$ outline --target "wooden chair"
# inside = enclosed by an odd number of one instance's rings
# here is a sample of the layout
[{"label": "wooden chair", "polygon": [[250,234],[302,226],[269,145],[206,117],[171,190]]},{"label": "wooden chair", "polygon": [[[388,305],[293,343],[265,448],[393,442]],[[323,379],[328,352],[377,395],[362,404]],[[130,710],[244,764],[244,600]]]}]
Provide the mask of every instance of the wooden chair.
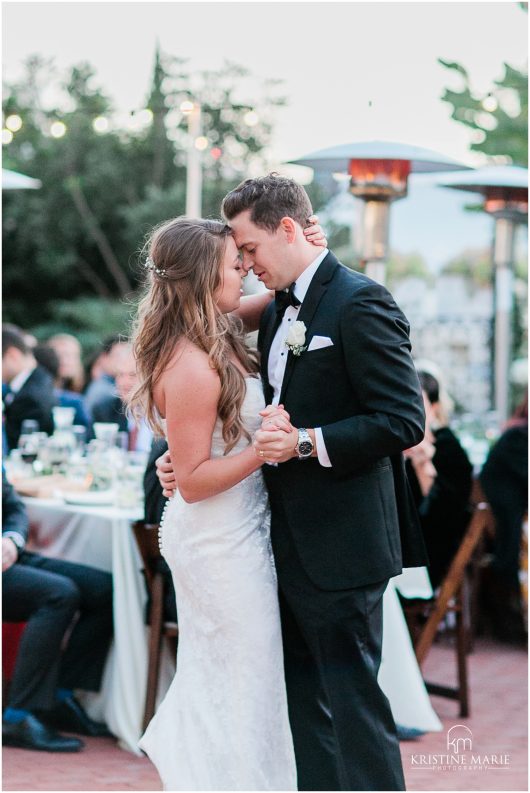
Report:
[{"label": "wooden chair", "polygon": [[144,567],[144,574],[147,588],[150,598],[150,606],[148,616],[150,631],[148,654],[148,666],[146,696],[143,720],[143,730],[145,730],[154,714],[159,680],[162,638],[166,637],[170,644],[172,652],[176,655],[178,636],[178,623],[164,621],[164,608],[165,578],[161,571],[161,563],[162,559],[158,543],[158,524],[148,524],[142,521],[136,521],[132,526],[135,537]]},{"label": "wooden chair", "polygon": [[471,499],[473,510],[466,532],[436,595],[430,600],[419,600],[409,601],[402,599],[403,607],[418,662],[421,668],[432,645],[442,620],[450,613],[455,614],[456,630],[457,687],[425,681],[426,687],[429,693],[454,699],[459,702],[461,717],[468,717],[470,712],[467,666],[467,655],[470,647],[469,634],[469,605],[472,601],[469,591],[470,575],[473,580],[474,574],[470,569],[476,561],[474,556],[485,534],[491,532],[494,522],[490,508],[483,496],[477,482],[473,489]]}]

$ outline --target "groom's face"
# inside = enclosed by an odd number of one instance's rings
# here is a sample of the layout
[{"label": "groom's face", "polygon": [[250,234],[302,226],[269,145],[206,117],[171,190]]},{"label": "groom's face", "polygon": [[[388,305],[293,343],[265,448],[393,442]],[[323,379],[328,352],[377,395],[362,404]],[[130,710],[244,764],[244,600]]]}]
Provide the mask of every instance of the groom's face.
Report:
[{"label": "groom's face", "polygon": [[291,247],[284,231],[280,225],[277,230],[272,232],[258,226],[250,220],[251,210],[246,210],[230,220],[230,225],[232,229],[235,242],[243,257],[243,267],[246,273],[252,268],[257,278],[269,289],[276,290],[286,288],[293,280],[290,274],[292,267],[290,262],[291,256]]}]

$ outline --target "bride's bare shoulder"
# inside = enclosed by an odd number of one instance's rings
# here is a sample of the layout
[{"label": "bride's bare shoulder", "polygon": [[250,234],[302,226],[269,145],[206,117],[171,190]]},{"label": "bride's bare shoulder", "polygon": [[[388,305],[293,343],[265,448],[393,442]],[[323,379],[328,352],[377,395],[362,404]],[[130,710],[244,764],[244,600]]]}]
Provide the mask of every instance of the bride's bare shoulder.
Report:
[{"label": "bride's bare shoulder", "polygon": [[174,351],[168,364],[161,378],[161,384],[165,391],[168,387],[173,392],[181,392],[190,389],[205,389],[217,391],[220,386],[219,376],[215,370],[211,367],[208,354],[187,339],[181,339],[176,343]]}]

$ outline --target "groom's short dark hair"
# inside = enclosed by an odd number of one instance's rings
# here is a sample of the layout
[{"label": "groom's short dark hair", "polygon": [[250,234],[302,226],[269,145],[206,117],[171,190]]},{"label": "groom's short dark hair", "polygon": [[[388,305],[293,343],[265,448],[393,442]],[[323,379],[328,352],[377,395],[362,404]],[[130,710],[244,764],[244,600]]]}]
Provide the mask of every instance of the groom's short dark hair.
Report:
[{"label": "groom's short dark hair", "polygon": [[222,212],[225,219],[229,221],[244,211],[251,209],[251,220],[258,226],[273,231],[277,229],[282,218],[286,216],[290,217],[304,228],[308,225],[308,219],[312,212],[310,200],[305,190],[293,180],[275,173],[271,173],[263,177],[246,179],[225,196],[222,205]]}]

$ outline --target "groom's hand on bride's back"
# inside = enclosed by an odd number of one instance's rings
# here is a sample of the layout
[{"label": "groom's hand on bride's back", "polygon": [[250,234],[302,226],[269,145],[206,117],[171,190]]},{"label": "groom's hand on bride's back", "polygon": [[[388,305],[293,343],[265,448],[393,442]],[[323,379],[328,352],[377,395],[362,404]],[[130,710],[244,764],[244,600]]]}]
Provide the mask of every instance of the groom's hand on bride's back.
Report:
[{"label": "groom's hand on bride's back", "polygon": [[161,485],[163,489],[163,495],[168,498],[173,496],[177,486],[175,476],[173,469],[169,450],[156,460],[156,473]]}]

